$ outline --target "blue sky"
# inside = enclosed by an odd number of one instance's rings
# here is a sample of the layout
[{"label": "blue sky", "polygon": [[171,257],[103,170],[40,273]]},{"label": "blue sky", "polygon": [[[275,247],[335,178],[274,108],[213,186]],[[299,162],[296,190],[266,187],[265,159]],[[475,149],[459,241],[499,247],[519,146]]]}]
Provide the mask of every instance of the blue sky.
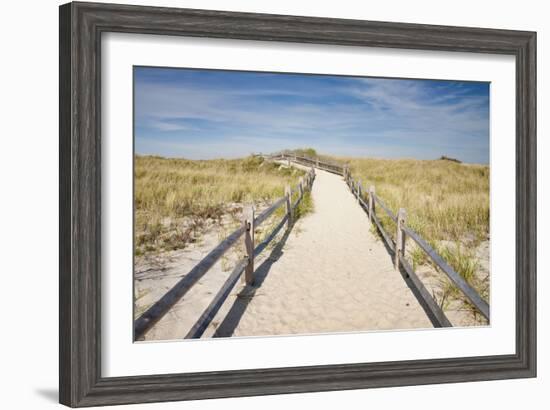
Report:
[{"label": "blue sky", "polygon": [[135,153],[194,159],[229,158],[243,157],[253,152],[273,152],[284,149],[311,147],[324,154],[386,158],[434,159],[444,155],[475,163],[489,163],[489,84],[473,82],[391,79],[211,70],[134,67],[135,93]]}]

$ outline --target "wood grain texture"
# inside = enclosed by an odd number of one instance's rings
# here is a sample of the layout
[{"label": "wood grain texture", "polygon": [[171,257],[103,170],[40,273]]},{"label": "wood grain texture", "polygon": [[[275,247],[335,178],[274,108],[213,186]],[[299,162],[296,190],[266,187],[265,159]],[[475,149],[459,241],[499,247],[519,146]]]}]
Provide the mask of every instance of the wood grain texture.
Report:
[{"label": "wood grain texture", "polygon": [[199,318],[185,336],[186,339],[200,338],[208,327],[229,295],[241,275],[249,263],[249,258],[244,258],[236,264],[232,272]]},{"label": "wood grain texture", "polygon": [[254,283],[254,256],[255,240],[254,207],[250,206],[244,213],[245,218],[243,222],[245,226],[245,235],[244,239],[246,254],[248,261],[245,270],[245,280],[246,284],[252,286]]},{"label": "wood grain texture", "polygon": [[71,276],[72,272],[71,265],[71,248],[73,243],[71,239],[71,161],[72,157],[71,142],[71,121],[72,115],[71,86],[72,82],[71,71],[71,18],[69,6],[64,6],[59,8],[59,47],[60,51],[59,60],[59,127],[60,131],[59,140],[59,234],[60,238],[59,249],[59,323],[59,359],[60,363],[59,382],[60,389],[59,393],[60,401],[66,403],[72,402],[71,392],[75,389],[69,388],[73,381],[72,370],[77,364],[70,348],[74,345],[72,338],[73,326],[71,315],[72,295]]},{"label": "wood grain texture", "polygon": [[400,257],[403,257],[405,254],[405,236],[403,233],[403,228],[406,222],[406,212],[404,208],[400,208],[397,215],[396,238],[395,248],[394,263],[395,269],[399,269],[399,265]]},{"label": "wood grain texture", "polygon": [[281,206],[286,203],[286,197],[282,197],[276,201],[268,208],[262,212],[259,216],[255,218],[254,223],[255,226],[259,226]]},{"label": "wood grain texture", "polygon": [[[60,402],[70,406],[84,406],[288,393],[529,377],[536,375],[536,56],[536,34],[532,32],[319,18],[87,3],[71,3],[60,7],[60,350]],[[517,232],[516,299],[517,313],[516,354],[494,356],[321,366],[108,378],[101,376],[100,278],[101,254],[101,97],[100,92],[101,34],[107,32],[146,33],[153,34],[393,48],[507,54],[516,56],[517,88],[516,220]]]},{"label": "wood grain texture", "polygon": [[397,223],[398,221],[397,217],[385,203],[378,196],[374,194],[374,189],[373,192],[373,200],[383,209],[393,222]]},{"label": "wood grain texture", "polygon": [[422,306],[435,327],[452,327],[452,325],[441,308],[427,289],[408,262],[403,254],[398,254],[401,265],[406,274],[405,280],[412,282],[410,288],[418,294],[417,298],[422,301]]},{"label": "wood grain texture", "polygon": [[441,269],[451,281],[467,298],[489,322],[490,319],[490,309],[489,305],[468,282],[449,265],[428,243],[417,234],[409,228],[404,226],[402,228],[409,237],[428,255],[435,265]]}]

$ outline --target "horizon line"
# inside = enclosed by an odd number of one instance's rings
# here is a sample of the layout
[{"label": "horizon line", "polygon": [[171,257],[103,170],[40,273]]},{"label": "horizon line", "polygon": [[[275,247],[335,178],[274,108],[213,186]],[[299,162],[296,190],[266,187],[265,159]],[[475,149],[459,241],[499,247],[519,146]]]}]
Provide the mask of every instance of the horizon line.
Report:
[{"label": "horizon line", "polygon": [[[369,156],[342,156],[323,153],[319,153],[317,157],[325,156],[334,158],[335,159],[365,159],[389,161],[401,161],[405,160],[412,161],[438,161],[445,160],[451,162],[455,162],[452,160],[457,160],[462,164],[486,166],[490,166],[490,162],[485,163],[464,161],[457,158],[453,158],[442,155],[438,158],[426,159],[422,159],[411,157],[405,157],[393,158]],[[268,155],[273,153],[251,153],[245,156],[227,157],[199,158],[194,159],[181,156],[168,156],[157,154],[146,154],[134,152],[134,156],[141,157],[153,157],[162,159],[173,160],[200,161],[236,160],[243,159],[254,156],[262,155]],[[285,150],[289,152],[293,150]]]}]

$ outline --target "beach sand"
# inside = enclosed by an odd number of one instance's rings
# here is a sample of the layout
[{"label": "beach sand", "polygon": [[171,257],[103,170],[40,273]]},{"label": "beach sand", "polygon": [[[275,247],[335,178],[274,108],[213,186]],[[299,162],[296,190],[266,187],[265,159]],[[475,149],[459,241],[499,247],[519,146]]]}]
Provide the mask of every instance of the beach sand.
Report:
[{"label": "beach sand", "polygon": [[300,220],[272,251],[268,258],[256,267],[256,283],[253,287],[240,286],[227,301],[231,306],[209,331],[218,337],[300,334],[419,328],[433,328],[431,322],[399,272],[394,270],[391,257],[381,240],[371,232],[371,226],[364,212],[348,189],[341,176],[318,170],[312,191],[315,211]]}]

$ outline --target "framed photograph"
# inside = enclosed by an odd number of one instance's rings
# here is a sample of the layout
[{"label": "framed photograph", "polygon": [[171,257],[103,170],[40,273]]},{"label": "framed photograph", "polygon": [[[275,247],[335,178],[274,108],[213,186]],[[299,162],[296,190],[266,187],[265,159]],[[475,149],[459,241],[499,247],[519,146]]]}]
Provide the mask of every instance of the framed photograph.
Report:
[{"label": "framed photograph", "polygon": [[536,33],[532,32],[76,2],[60,6],[60,403],[73,407],[536,377]]}]

